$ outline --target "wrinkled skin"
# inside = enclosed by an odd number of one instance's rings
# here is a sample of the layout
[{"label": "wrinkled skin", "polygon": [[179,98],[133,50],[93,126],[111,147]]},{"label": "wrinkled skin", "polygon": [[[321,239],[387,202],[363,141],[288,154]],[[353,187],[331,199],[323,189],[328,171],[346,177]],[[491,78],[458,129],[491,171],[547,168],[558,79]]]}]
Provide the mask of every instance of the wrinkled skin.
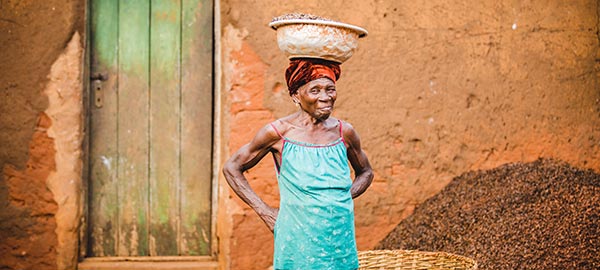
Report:
[{"label": "wrinkled skin", "polygon": [[[292,99],[299,108],[298,112],[279,119],[272,123],[283,136],[295,140],[309,143],[324,144],[336,140],[339,136],[339,121],[331,116],[337,96],[334,82],[327,78],[321,78],[309,82],[299,88],[297,92],[292,95]],[[278,215],[279,209],[268,205],[253,191],[243,173],[254,166],[269,153],[273,154],[277,160],[281,160],[281,155],[283,140],[277,133],[269,123],[258,131],[252,141],[242,147],[224,164],[223,173],[228,183],[237,195],[257,213],[272,232]],[[350,124],[342,121],[343,137],[347,151],[347,157],[355,173],[355,178],[351,187],[352,199],[360,196],[372,182],[373,174],[370,164],[366,155],[362,150],[359,136]]]}]

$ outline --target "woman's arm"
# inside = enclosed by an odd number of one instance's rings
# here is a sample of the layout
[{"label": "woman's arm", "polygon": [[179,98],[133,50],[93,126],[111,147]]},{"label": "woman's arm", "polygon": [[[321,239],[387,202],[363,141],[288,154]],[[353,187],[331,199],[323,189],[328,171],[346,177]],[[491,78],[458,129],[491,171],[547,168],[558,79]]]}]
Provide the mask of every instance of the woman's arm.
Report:
[{"label": "woman's arm", "polygon": [[356,198],[366,191],[372,182],[373,176],[372,168],[366,155],[362,149],[360,139],[357,133],[351,125],[345,122],[343,128],[343,135],[347,145],[347,155],[351,165],[355,173],[355,178],[351,187],[351,192],[352,198]]},{"label": "woman's arm", "polygon": [[272,232],[273,231],[276,218],[279,210],[268,205],[253,191],[243,173],[247,170],[253,167],[267,154],[271,151],[271,147],[281,139],[268,124],[258,132],[251,142],[243,146],[226,161],[223,168],[223,173],[228,183],[235,193],[259,215]]}]

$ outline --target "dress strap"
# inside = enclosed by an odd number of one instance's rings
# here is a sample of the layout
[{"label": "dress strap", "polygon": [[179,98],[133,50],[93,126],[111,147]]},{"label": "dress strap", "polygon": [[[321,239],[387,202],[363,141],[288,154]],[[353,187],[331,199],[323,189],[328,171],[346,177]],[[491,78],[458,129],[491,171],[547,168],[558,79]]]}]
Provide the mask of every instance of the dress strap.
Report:
[{"label": "dress strap", "polygon": [[338,119],[339,127],[340,136],[343,140],[343,134],[342,125],[342,121]]},{"label": "dress strap", "polygon": [[272,153],[273,158],[277,172],[278,176],[280,172],[280,167],[282,163],[283,154],[283,150],[285,146],[285,142],[286,140],[280,132],[275,126],[273,123],[270,123],[271,126],[282,140],[282,144],[280,160],[277,160],[275,153]]},{"label": "dress strap", "polygon": [[271,126],[276,132],[280,138],[284,139],[284,138],[283,136],[275,126],[275,125],[272,124],[274,123],[270,123]]}]

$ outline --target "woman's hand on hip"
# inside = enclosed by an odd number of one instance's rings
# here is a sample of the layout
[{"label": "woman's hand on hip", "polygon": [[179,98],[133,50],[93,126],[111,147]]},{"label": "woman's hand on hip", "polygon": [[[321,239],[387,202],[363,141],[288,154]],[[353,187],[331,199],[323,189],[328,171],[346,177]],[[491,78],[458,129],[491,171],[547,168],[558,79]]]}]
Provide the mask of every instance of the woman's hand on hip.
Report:
[{"label": "woman's hand on hip", "polygon": [[271,232],[274,232],[274,228],[278,216],[279,210],[280,209],[268,206],[263,209],[265,210],[260,211],[259,215],[263,221],[267,226]]}]

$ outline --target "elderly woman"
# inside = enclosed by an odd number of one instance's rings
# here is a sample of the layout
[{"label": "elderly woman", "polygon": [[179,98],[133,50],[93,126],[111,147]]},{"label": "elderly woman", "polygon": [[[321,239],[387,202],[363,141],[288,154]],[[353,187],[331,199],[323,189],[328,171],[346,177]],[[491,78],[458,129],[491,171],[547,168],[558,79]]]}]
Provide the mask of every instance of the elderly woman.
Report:
[{"label": "elderly woman", "polygon": [[[331,116],[337,96],[336,83],[341,73],[339,63],[318,59],[301,58],[292,60],[285,74],[289,92],[293,101],[299,107],[298,111],[264,126],[249,143],[240,148],[225,164],[223,171],[227,181],[236,194],[255,211],[275,235],[274,269],[328,269],[341,270],[358,268],[358,262],[355,238],[353,200],[364,192],[372,181],[373,173],[366,155],[361,148],[361,143],[358,135],[351,125]],[[254,166],[269,152],[274,156],[280,192],[280,207],[276,208],[269,206],[253,191],[243,173]],[[355,173],[355,178],[352,182],[348,160]]]}]

